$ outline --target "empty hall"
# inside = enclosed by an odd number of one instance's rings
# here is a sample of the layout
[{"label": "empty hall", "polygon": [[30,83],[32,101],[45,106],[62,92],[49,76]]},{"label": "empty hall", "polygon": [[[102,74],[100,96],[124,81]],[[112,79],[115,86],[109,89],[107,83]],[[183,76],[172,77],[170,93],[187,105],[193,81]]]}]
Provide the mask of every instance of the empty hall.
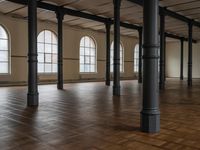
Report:
[{"label": "empty hall", "polygon": [[200,20],[200,0],[184,0],[180,1],[174,0],[0,0],[0,150],[7,150],[200,150]]}]

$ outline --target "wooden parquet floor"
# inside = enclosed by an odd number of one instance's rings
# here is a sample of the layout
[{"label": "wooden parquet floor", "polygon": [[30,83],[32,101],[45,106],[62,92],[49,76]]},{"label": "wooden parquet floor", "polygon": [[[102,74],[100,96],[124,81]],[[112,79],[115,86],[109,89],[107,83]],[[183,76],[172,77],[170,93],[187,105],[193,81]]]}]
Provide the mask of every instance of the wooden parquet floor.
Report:
[{"label": "wooden parquet floor", "polygon": [[170,79],[167,82],[166,90],[160,93],[161,127],[161,132],[157,134],[149,134],[140,132],[139,125],[140,125],[141,91],[142,87],[135,81],[124,81],[121,83],[122,97],[112,97],[112,87],[107,87],[102,83],[78,83],[65,85],[65,90],[61,91],[57,90],[55,85],[43,85],[39,86],[40,100],[40,104],[38,108],[26,108],[26,87],[16,87],[0,88],[0,150],[158,150],[162,149],[171,150],[195,150],[200,149],[200,81],[195,81],[193,88],[188,89],[185,82]]}]

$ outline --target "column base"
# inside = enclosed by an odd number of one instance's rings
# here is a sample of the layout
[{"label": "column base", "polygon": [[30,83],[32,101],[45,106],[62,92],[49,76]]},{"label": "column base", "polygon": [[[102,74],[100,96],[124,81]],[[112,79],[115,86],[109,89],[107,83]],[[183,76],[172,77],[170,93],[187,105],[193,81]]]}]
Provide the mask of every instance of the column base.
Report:
[{"label": "column base", "polygon": [[165,88],[165,83],[159,83],[159,86],[160,90],[164,90]]},{"label": "column base", "polygon": [[143,132],[152,133],[156,133],[160,131],[160,112],[157,110],[143,110],[141,113],[141,129]]},{"label": "column base", "polygon": [[110,86],[110,81],[106,81],[106,86]]},{"label": "column base", "polygon": [[59,90],[63,90],[63,84],[57,84],[57,89]]},{"label": "column base", "polygon": [[188,87],[192,87],[192,81],[188,81]]},{"label": "column base", "polygon": [[33,93],[28,93],[27,96],[28,100],[27,101],[27,105],[31,107],[32,106],[38,106],[39,104],[39,93],[35,93],[31,94]]},{"label": "column base", "polygon": [[120,86],[113,86],[113,95],[116,96],[120,96]]}]

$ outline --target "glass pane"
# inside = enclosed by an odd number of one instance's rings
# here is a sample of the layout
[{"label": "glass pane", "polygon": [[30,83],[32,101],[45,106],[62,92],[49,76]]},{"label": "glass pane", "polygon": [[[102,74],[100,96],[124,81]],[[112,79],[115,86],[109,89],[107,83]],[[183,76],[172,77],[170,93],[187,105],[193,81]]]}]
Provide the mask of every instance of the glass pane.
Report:
[{"label": "glass pane", "polygon": [[95,57],[91,57],[91,64],[94,64],[92,65],[96,64]]},{"label": "glass pane", "polygon": [[51,63],[52,61],[51,54],[45,54],[45,62],[47,62]]},{"label": "glass pane", "polygon": [[0,51],[0,61],[6,61],[7,63],[8,59],[8,51]]},{"label": "glass pane", "polygon": [[42,63],[38,63],[38,71],[39,73],[43,73],[44,71],[44,64]]},{"label": "glass pane", "polygon": [[82,38],[80,42],[80,46],[84,47],[84,38]]},{"label": "glass pane", "polygon": [[45,30],[45,43],[52,43],[51,36],[51,31]]},{"label": "glass pane", "polygon": [[44,54],[42,53],[38,53],[38,62],[44,62]]},{"label": "glass pane", "polygon": [[52,35],[52,43],[57,45],[57,37],[53,32]]},{"label": "glass pane", "polygon": [[85,39],[85,47],[90,47],[90,38],[86,36]]},{"label": "glass pane", "polygon": [[0,38],[0,50],[8,50],[8,40],[1,40]]},{"label": "glass pane", "polygon": [[91,54],[91,56],[95,56],[95,49],[92,48],[90,52]]},{"label": "glass pane", "polygon": [[52,53],[51,49],[52,50],[51,44],[45,44],[45,53]]},{"label": "glass pane", "polygon": [[51,66],[53,65],[49,64],[45,64],[45,71],[46,73],[50,73],[51,71]]},{"label": "glass pane", "polygon": [[85,72],[90,72],[90,65],[85,65]]},{"label": "glass pane", "polygon": [[95,72],[95,65],[91,65],[90,67],[91,71],[90,69],[91,72]]},{"label": "glass pane", "polygon": [[84,64],[84,56],[80,56],[80,63],[83,64]]},{"label": "glass pane", "polygon": [[91,38],[90,42],[90,46],[91,48],[95,48],[95,44],[93,40]]},{"label": "glass pane", "polygon": [[90,55],[90,49],[89,48],[85,48],[85,55]]},{"label": "glass pane", "polygon": [[80,50],[80,55],[84,55],[84,48],[81,47]]},{"label": "glass pane", "polygon": [[44,53],[44,44],[38,43],[38,52],[40,52]]},{"label": "glass pane", "polygon": [[90,62],[90,57],[85,57],[85,63],[89,64]]},{"label": "glass pane", "polygon": [[8,63],[0,63],[0,73],[8,73]]},{"label": "glass pane", "polygon": [[6,32],[4,28],[0,25],[0,38],[4,39],[8,39],[8,37]]},{"label": "glass pane", "polygon": [[53,64],[53,72],[56,73],[57,73],[57,64]]},{"label": "glass pane", "polygon": [[57,54],[53,54],[53,63],[56,64],[57,64],[57,56],[58,58]]},{"label": "glass pane", "polygon": [[44,31],[42,31],[38,36],[38,42],[44,43]]},{"label": "glass pane", "polygon": [[111,46],[111,50],[115,49],[114,48],[114,42],[112,42]]},{"label": "glass pane", "polygon": [[84,72],[84,65],[80,65],[80,72]]},{"label": "glass pane", "polygon": [[58,45],[52,45],[52,53],[58,54],[57,53],[58,50],[56,49],[58,49],[57,46]]}]

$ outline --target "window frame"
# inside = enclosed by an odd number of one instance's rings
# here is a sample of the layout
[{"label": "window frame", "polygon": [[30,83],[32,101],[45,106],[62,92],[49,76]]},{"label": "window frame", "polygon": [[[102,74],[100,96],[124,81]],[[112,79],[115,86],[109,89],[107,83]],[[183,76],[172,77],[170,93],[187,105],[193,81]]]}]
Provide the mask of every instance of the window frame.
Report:
[{"label": "window frame", "polygon": [[11,37],[9,32],[10,31],[6,28],[7,27],[2,24],[0,24],[0,25],[4,30],[6,34],[7,38],[8,39],[4,39],[2,40],[7,40],[7,42],[8,50],[0,50],[1,51],[7,51],[8,53],[8,61],[5,63],[7,63],[8,71],[7,73],[0,73],[1,76],[11,75]]},{"label": "window frame", "polygon": [[[97,43],[94,37],[87,35],[85,35],[80,38],[79,47],[79,74],[96,74],[98,73],[97,68]],[[83,66],[88,65],[89,65],[91,67],[91,65],[94,65],[90,63],[92,62],[89,63],[89,64],[88,63],[86,64],[85,61],[85,56],[89,57],[89,58],[93,57],[95,58],[95,62],[94,67],[95,71],[93,72],[85,72],[85,68],[84,67],[84,72],[81,72],[81,65],[85,65]],[[94,45],[94,48],[85,46],[85,42],[84,41],[84,46],[81,46],[81,40],[82,42],[83,38],[86,38],[87,36],[91,42],[92,41]],[[90,50],[93,49],[95,50],[95,56],[90,55],[92,54],[86,55],[85,54],[85,49],[84,51],[84,55],[81,55],[81,51],[80,53],[81,48],[89,48]],[[81,63],[81,56],[83,56],[84,58],[84,63]]]},{"label": "window frame", "polygon": [[[53,72],[53,64],[54,64],[58,66],[58,61],[57,59],[56,63],[53,63],[53,55],[57,54],[56,55],[56,58],[58,58],[58,36],[57,36],[56,32],[53,31],[49,29],[44,29],[40,31],[37,36],[37,53],[39,57],[39,53],[43,54],[44,56],[44,62],[40,63],[42,62],[39,62],[39,59],[37,65],[38,67],[39,63],[44,64],[44,70],[43,72],[39,72],[39,68],[38,71],[38,75],[43,75],[47,76],[56,75],[58,71],[58,69],[56,69],[56,72]],[[52,40],[51,43],[46,43],[45,40],[45,31],[50,31],[52,35],[53,34],[56,38],[56,44],[52,43]],[[53,48],[51,48],[51,53],[45,53],[45,44],[47,44],[53,46],[53,45],[56,46],[56,51],[57,53],[54,53],[52,52]],[[43,31],[44,33],[44,42],[38,42],[38,38],[39,36]],[[51,62],[47,63],[46,61],[45,63],[45,54],[50,54],[51,56]],[[51,64],[51,72],[45,72],[45,64]],[[38,43],[42,44],[44,46],[44,50],[43,52],[39,52],[39,50]]]}]

